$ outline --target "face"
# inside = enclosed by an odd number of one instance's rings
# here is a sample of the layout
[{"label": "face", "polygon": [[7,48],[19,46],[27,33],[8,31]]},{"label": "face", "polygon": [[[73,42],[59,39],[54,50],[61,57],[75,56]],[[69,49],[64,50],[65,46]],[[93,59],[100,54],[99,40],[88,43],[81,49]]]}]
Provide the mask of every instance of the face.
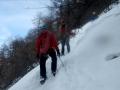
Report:
[{"label": "face", "polygon": [[43,32],[45,33],[42,33],[42,37],[45,38],[47,37],[47,32]]}]

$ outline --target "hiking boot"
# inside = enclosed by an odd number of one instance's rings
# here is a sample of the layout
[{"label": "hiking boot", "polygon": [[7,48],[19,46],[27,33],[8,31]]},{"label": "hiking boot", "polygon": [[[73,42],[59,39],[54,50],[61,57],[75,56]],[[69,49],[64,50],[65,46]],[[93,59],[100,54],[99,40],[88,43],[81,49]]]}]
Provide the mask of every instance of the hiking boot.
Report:
[{"label": "hiking boot", "polygon": [[57,75],[56,74],[56,72],[52,72],[53,76]]},{"label": "hiking boot", "polygon": [[47,78],[41,78],[40,83],[42,86],[44,84]]},{"label": "hiking boot", "polygon": [[61,53],[61,56],[64,56],[64,53]]}]

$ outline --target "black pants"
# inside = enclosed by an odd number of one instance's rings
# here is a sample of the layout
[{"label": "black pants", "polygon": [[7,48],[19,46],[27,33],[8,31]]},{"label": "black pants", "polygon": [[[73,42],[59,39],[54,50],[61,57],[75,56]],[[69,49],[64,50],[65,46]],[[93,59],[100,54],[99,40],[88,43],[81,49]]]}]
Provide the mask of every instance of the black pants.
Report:
[{"label": "black pants", "polygon": [[66,44],[68,53],[70,52],[70,46],[69,41],[69,37],[66,37],[61,40],[62,47],[61,51],[62,55],[64,55],[64,51],[66,51],[64,49]]},{"label": "black pants", "polygon": [[48,57],[48,54],[50,56],[52,60],[51,65],[51,69],[52,73],[55,73],[56,72],[57,64],[57,58],[55,50],[51,48],[52,49],[49,49],[46,55],[42,55],[41,54],[39,63],[40,65],[40,75],[42,78],[46,78],[46,61]]}]

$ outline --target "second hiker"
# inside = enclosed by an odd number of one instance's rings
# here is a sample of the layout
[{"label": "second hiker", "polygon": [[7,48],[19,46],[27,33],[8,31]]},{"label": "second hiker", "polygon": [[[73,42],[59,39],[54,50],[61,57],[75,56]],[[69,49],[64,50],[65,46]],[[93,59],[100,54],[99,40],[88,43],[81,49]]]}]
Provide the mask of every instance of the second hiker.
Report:
[{"label": "second hiker", "polygon": [[65,44],[67,47],[68,54],[70,51],[70,43],[69,45],[70,38],[70,34],[69,30],[68,30],[66,25],[64,21],[62,19],[59,31],[60,35],[60,39],[62,48],[61,50],[61,54],[64,55],[65,49]]}]

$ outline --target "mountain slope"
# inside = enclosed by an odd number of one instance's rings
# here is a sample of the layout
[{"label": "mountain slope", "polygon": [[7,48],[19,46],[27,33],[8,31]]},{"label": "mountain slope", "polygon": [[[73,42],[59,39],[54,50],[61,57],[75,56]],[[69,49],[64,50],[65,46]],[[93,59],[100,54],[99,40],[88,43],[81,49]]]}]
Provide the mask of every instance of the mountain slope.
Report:
[{"label": "mountain slope", "polygon": [[34,69],[25,76],[22,79],[9,89],[10,90],[120,90],[120,63],[120,5],[116,6],[110,11],[106,14],[102,14],[96,21],[87,23],[82,29],[79,29],[79,33],[71,41],[71,49],[72,47],[71,53],[67,54],[63,57],[61,57],[61,59],[65,65],[65,67],[63,67],[59,59],[58,60],[58,72],[55,78],[54,79],[51,75],[50,68],[50,60],[47,61],[47,73],[49,78],[45,84],[41,86],[39,82],[40,79],[39,74],[39,66]]}]

